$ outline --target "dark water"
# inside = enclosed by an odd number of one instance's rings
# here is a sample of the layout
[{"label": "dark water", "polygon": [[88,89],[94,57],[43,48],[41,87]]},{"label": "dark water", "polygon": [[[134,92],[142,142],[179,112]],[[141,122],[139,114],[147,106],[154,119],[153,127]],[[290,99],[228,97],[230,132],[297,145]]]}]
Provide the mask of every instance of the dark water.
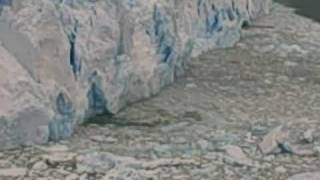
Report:
[{"label": "dark water", "polygon": [[319,22],[320,22],[320,0],[275,0],[275,1],[280,3],[294,8],[297,9],[296,13],[306,17],[311,18]]}]

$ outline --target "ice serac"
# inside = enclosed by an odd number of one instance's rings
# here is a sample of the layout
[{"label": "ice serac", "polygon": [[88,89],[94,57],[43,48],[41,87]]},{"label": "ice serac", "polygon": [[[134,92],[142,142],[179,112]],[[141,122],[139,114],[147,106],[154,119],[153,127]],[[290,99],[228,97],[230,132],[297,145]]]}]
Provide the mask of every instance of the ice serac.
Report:
[{"label": "ice serac", "polygon": [[232,46],[240,37],[240,30],[243,25],[249,23],[258,16],[268,13],[271,0],[40,0],[0,0],[0,136],[1,148],[11,148],[21,144],[44,143],[50,140],[57,140],[70,136],[76,126],[89,117],[105,113],[115,113],[127,105],[141,99],[150,97],[159,92],[161,88],[173,82],[176,77],[184,73],[184,68],[187,61],[203,52],[213,48]]}]

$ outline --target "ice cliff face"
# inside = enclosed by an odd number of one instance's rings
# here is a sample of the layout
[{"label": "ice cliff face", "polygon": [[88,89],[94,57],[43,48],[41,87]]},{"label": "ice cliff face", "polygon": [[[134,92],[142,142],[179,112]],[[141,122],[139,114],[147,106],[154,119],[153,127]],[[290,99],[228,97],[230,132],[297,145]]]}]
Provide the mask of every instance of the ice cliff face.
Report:
[{"label": "ice cliff face", "polygon": [[258,16],[268,12],[272,0],[0,0],[0,136],[1,148],[10,148],[21,144],[44,143],[50,140],[57,140],[71,135],[74,128],[88,117],[105,113],[115,113],[127,105],[141,99],[149,97],[159,92],[161,88],[173,82],[176,76],[183,74],[184,65],[189,59],[211,48],[232,46],[240,37],[240,30],[243,24],[249,23]]}]

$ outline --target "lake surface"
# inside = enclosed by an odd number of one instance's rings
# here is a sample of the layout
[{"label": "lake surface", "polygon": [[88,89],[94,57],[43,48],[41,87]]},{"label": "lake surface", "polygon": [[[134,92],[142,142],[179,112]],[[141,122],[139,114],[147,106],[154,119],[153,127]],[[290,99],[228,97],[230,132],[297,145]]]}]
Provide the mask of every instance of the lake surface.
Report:
[{"label": "lake surface", "polygon": [[320,22],[320,0],[275,0],[275,1],[280,3],[294,8],[297,9],[297,14],[299,14],[306,17],[311,18],[319,22]]}]

